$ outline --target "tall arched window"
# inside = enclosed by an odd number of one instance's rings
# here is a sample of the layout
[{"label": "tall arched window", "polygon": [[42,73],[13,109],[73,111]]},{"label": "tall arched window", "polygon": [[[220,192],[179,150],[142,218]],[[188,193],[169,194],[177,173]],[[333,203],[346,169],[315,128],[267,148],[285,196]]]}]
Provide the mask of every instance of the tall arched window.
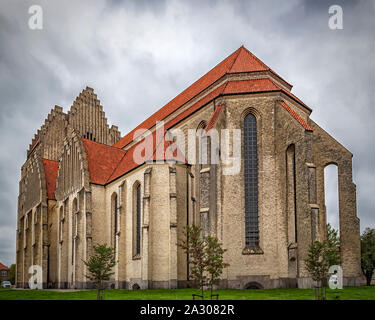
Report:
[{"label": "tall arched window", "polygon": [[118,208],[117,210],[118,206],[117,194],[115,193],[113,193],[112,198],[112,223],[113,247],[116,251],[116,237],[118,230],[118,213],[117,215]]},{"label": "tall arched window", "polygon": [[141,249],[141,186],[138,182],[134,185],[133,194],[133,255],[135,256],[140,255]]},{"label": "tall arched window", "polygon": [[197,129],[196,135],[197,137],[197,153],[198,157],[197,162],[198,160],[198,166],[199,170],[203,168],[203,164],[207,164],[207,159],[208,161],[207,154],[208,147],[207,144],[208,144],[207,140],[208,139],[203,137],[204,131],[206,127],[206,124],[203,120],[199,125]]},{"label": "tall arched window", "polygon": [[206,121],[201,121],[198,126],[196,130],[196,138],[195,171],[195,201],[194,206],[196,206],[194,210],[196,215],[194,219],[197,225],[201,227],[204,223],[203,218],[200,212],[200,208],[202,208],[201,200],[202,196],[201,179],[200,180],[201,175],[200,172],[203,167],[202,164],[202,135],[206,126]]},{"label": "tall arched window", "polygon": [[332,163],[327,165],[324,169],[324,193],[326,212],[326,222],[330,224],[334,229],[338,231],[338,235],[340,234],[339,211],[339,204],[338,181],[338,168],[337,164]]},{"label": "tall arched window", "polygon": [[244,176],[245,198],[245,238],[247,247],[258,247],[259,245],[258,213],[258,168],[257,145],[257,122],[255,116],[252,114],[248,114],[244,120]]}]

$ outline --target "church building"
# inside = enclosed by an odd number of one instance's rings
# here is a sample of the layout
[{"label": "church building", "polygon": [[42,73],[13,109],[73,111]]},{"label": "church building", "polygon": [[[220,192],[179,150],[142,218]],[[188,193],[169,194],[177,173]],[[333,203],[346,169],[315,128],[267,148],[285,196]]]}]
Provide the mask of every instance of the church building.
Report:
[{"label": "church building", "polygon": [[[27,151],[27,158],[21,169],[18,201],[16,282],[18,287],[28,288],[29,266],[38,265],[42,267],[43,288],[91,288],[84,263],[91,255],[95,244],[107,244],[114,248],[117,262],[107,287],[124,289],[181,288],[191,285],[187,256],[176,244],[182,236],[185,225],[199,225],[203,233],[216,236],[226,249],[225,261],[231,265],[224,269],[220,284],[222,288],[253,288],[310,287],[314,284],[305,267],[309,246],[314,240],[325,240],[327,223],[324,184],[324,168],[334,163],[338,169],[340,252],[345,285],[361,285],[359,220],[356,214],[356,187],[352,180],[352,153],[310,119],[311,108],[292,93],[290,84],[242,46],[168,103],[123,137],[116,126],[109,127],[101,104],[93,89],[88,87],[81,92],[66,113],[56,105],[35,135]],[[221,159],[231,157],[239,163],[235,170],[228,170],[229,164]],[[176,129],[186,138],[183,146],[172,132]]]}]

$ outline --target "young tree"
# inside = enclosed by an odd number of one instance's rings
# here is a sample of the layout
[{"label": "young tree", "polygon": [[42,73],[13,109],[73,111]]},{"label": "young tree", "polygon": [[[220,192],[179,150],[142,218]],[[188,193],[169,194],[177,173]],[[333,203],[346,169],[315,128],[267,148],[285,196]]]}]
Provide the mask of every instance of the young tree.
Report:
[{"label": "young tree", "polygon": [[201,298],[204,299],[204,286],[206,283],[207,279],[205,275],[206,260],[205,247],[205,241],[201,237],[201,228],[195,225],[190,226],[186,226],[183,233],[184,237],[177,245],[181,247],[189,256],[189,263],[191,267],[190,272],[195,284],[199,286],[202,294]]},{"label": "young tree", "polygon": [[375,229],[366,228],[361,237],[361,265],[362,271],[366,279],[366,285],[369,286],[371,285],[372,274],[373,274],[375,267]]},{"label": "young tree", "polygon": [[327,257],[329,266],[338,265],[340,265],[340,239],[338,235],[338,231],[335,229],[328,223],[327,226],[327,248],[326,246],[327,253]]},{"label": "young tree", "polygon": [[208,236],[205,239],[206,248],[205,246],[206,260],[206,269],[209,275],[208,280],[208,284],[210,287],[211,295],[211,299],[212,297],[213,287],[219,280],[224,268],[229,266],[230,264],[224,263],[224,259],[223,255],[227,250],[222,248],[222,244],[218,240],[216,237]]},{"label": "young tree", "polygon": [[308,253],[308,257],[305,263],[306,264],[306,268],[312,277],[313,280],[317,282],[318,288],[318,297],[324,299],[323,291],[325,282],[329,276],[329,268],[334,265],[340,265],[340,240],[338,236],[338,232],[327,223],[327,239],[322,242],[316,241],[310,245]]},{"label": "young tree", "polygon": [[94,282],[97,288],[97,300],[104,300],[104,294],[103,281],[109,280],[111,275],[113,275],[112,269],[117,263],[115,260],[115,253],[113,248],[107,246],[107,243],[102,245],[94,245],[94,254],[90,257],[88,261],[83,261],[87,268],[89,273],[85,276],[90,280]]},{"label": "young tree", "polygon": [[321,291],[318,295],[319,298],[324,299],[323,290],[324,285],[324,281],[328,278],[328,271],[330,266],[328,260],[327,249],[327,245],[326,241],[322,242],[316,241],[310,245],[307,258],[305,262],[306,268],[312,277],[313,280],[317,282],[318,288],[318,292]]},{"label": "young tree", "polygon": [[198,285],[201,291],[201,298],[204,299],[204,286],[208,284],[210,288],[212,298],[213,285],[218,281],[223,269],[230,265],[223,262],[223,256],[226,250],[222,248],[221,244],[216,237],[209,236],[203,237],[201,235],[201,228],[195,225],[190,226],[186,226],[184,232],[184,238],[179,240],[180,242],[176,244],[181,247],[189,256],[189,262],[191,275],[196,285]]},{"label": "young tree", "polygon": [[314,281],[318,282],[318,285],[322,285],[324,281],[328,276],[329,263],[328,262],[327,249],[326,251],[327,246],[326,242],[316,241],[310,245],[308,253],[308,257],[306,260],[306,267],[311,276]]},{"label": "young tree", "polygon": [[16,266],[17,265],[13,264],[10,266],[9,277],[10,278],[9,281],[13,284],[15,284],[15,280]]}]

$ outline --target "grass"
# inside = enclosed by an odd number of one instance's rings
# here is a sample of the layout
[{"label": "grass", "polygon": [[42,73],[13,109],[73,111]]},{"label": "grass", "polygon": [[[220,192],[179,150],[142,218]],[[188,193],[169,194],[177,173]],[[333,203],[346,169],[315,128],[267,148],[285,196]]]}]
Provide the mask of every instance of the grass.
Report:
[{"label": "grass", "polygon": [[[231,290],[218,290],[213,293],[220,295],[220,300],[314,300],[314,293],[313,289],[280,289],[258,290],[254,289],[242,290]],[[69,292],[65,292],[50,290],[29,290],[7,289],[0,289],[0,300],[96,300],[96,290],[86,290]],[[134,291],[128,290],[106,290],[106,300],[192,300],[192,293],[199,293],[199,290],[189,289],[174,289],[168,290],[138,290]],[[327,287],[327,300],[336,300],[338,295],[339,300],[375,300],[375,286],[369,287],[364,286],[362,287],[345,287],[341,290],[332,290]],[[209,299],[209,292],[205,298]]]}]

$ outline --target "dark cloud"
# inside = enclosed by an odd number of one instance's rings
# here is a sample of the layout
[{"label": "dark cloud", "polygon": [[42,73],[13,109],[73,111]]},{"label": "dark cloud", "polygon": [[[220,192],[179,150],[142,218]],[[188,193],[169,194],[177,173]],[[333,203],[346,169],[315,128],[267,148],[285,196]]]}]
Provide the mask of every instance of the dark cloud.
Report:
[{"label": "dark cloud", "polygon": [[[313,108],[312,118],[353,153],[354,180],[357,185],[357,204],[362,230],[367,226],[375,227],[373,185],[375,175],[372,165],[375,160],[372,108],[375,103],[372,92],[375,72],[375,41],[373,35],[375,28],[375,6],[373,1],[283,1],[195,1],[96,1],[94,6],[90,1],[2,1],[0,17],[0,134],[5,147],[0,155],[0,172],[2,179],[0,190],[0,261],[9,264],[15,261],[15,237],[18,185],[21,166],[25,159],[25,152],[35,132],[41,125],[52,107],[56,104],[67,110],[81,90],[87,85],[93,87],[102,103],[109,122],[119,125],[123,135],[163,105],[229,54],[243,44],[294,86],[293,92]],[[28,8],[33,4],[40,4],[44,12],[44,30],[33,31],[28,28]],[[333,4],[342,5],[344,13],[344,30],[330,30],[328,26],[328,7]],[[335,201],[328,198],[328,206]]]}]

